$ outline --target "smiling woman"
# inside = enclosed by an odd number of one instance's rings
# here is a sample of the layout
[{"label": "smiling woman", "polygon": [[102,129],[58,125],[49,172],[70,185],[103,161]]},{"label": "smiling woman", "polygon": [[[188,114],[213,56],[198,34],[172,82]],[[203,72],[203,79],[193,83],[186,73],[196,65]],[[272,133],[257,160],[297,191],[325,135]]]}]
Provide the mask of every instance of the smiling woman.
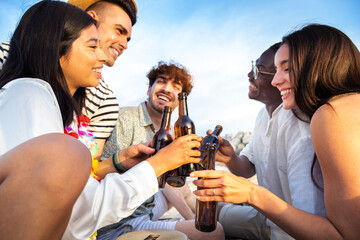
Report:
[{"label": "smiling woman", "polygon": [[[63,2],[41,1],[29,9],[21,19],[11,39],[8,57],[0,74],[0,157],[0,177],[1,181],[0,202],[2,208],[0,216],[0,234],[10,239],[19,239],[25,236],[32,239],[61,239],[72,212],[73,206],[89,178],[91,162],[90,154],[86,147],[77,140],[64,135],[64,127],[73,121],[74,112],[81,113],[81,104],[84,100],[84,92],[77,88],[96,84],[97,75],[91,70],[95,67],[101,67],[102,62],[97,53],[87,54],[94,48],[85,49],[78,46],[83,40],[94,39],[90,44],[97,46],[98,39],[94,20],[79,9]],[[86,66],[86,71],[93,75],[92,83],[82,82],[69,76],[67,67],[60,68],[60,59],[66,59],[70,62],[74,61],[74,57],[80,57],[79,64],[87,58],[91,59]],[[73,49],[74,44],[79,47],[77,51]],[[62,158],[65,152],[68,159]],[[26,158],[27,164],[21,159]],[[76,51],[76,55],[71,54]],[[74,171],[73,167],[78,168]]]},{"label": "smiling woman", "polygon": [[99,47],[99,43],[97,31],[96,27],[92,25],[82,31],[78,39],[75,40],[71,48],[69,53],[65,55],[60,58],[60,64],[62,69],[69,88],[71,94],[73,95],[79,87],[95,87],[99,84],[99,80],[101,77],[101,71],[103,64],[107,58]]}]

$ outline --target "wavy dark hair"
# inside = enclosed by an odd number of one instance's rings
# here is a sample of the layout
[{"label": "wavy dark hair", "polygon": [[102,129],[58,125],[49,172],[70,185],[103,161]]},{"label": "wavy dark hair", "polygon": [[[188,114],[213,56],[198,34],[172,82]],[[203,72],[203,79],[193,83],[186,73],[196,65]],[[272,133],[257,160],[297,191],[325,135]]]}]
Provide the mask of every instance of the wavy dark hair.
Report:
[{"label": "wavy dark hair", "polygon": [[[360,52],[348,36],[339,30],[331,26],[316,24],[310,24],[295,32],[283,37],[283,44],[289,45],[289,71],[291,83],[294,89],[295,99],[296,103],[300,110],[304,113],[311,119],[316,110],[324,104],[332,105],[328,101],[333,97],[345,93],[360,92]],[[313,173],[317,158],[315,154],[311,170],[314,183],[318,186]]]},{"label": "wavy dark hair", "polygon": [[149,80],[149,86],[151,87],[154,83],[159,75],[164,74],[168,75],[171,78],[173,78],[177,80],[181,83],[182,88],[182,92],[186,92],[188,96],[189,95],[193,87],[192,77],[189,73],[187,69],[182,65],[173,61],[171,61],[168,63],[159,60],[158,65],[152,67],[152,69],[148,72],[147,77]]},{"label": "wavy dark hair", "polygon": [[64,127],[69,125],[73,118],[73,113],[80,114],[85,102],[85,88],[78,88],[73,97],[71,94],[61,68],[59,59],[63,56],[69,53],[73,42],[79,37],[82,30],[94,24],[96,25],[96,21],[83,11],[73,5],[58,1],[44,0],[34,5],[28,9],[22,17],[10,41],[10,51],[7,59],[0,74],[0,88],[14,79],[26,77],[41,79],[49,83],[53,90],[57,99],[59,105],[63,120]]}]

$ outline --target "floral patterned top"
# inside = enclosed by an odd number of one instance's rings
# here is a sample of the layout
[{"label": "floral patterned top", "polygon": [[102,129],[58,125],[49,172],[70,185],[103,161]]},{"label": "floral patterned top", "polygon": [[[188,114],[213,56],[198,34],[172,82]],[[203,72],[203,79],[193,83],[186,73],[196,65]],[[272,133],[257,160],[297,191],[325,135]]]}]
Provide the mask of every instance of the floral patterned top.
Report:
[{"label": "floral patterned top", "polygon": [[[92,156],[99,150],[95,141],[94,140],[94,136],[91,131],[90,132],[87,128],[90,122],[90,119],[86,116],[82,114],[80,116],[76,116],[74,113],[74,119],[70,125],[64,129],[64,133],[73,137],[80,140],[89,150],[90,151]],[[96,175],[96,171],[98,164],[98,160],[92,158],[92,165],[91,176],[100,182],[101,178],[97,176]]]}]

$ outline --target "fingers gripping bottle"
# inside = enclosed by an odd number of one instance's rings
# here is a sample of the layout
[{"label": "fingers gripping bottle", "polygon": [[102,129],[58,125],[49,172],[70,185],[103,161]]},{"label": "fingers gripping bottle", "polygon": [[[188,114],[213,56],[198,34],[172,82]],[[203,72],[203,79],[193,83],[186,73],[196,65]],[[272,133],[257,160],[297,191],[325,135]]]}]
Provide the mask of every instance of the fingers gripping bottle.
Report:
[{"label": "fingers gripping bottle", "polygon": [[[172,108],[168,106],[165,106],[163,110],[162,116],[161,125],[158,131],[157,131],[153,137],[152,142],[152,147],[155,148],[155,152],[151,155],[154,155],[162,148],[170,144],[173,140],[171,132],[170,127],[171,114]],[[167,172],[162,175],[158,177],[159,188],[164,188],[165,185],[168,172]]]},{"label": "fingers gripping bottle", "polygon": [[216,152],[220,144],[219,143],[218,137],[222,131],[222,129],[223,129],[221,125],[217,125],[213,131],[211,135],[207,135],[203,140],[199,150],[200,150],[201,154],[200,159],[201,159],[198,165],[200,171],[202,168],[204,171],[205,167],[204,162],[207,155],[207,145],[209,144],[213,144],[215,147],[215,152]]},{"label": "fingers gripping bottle", "polygon": [[[217,221],[217,202],[215,201],[206,202],[202,201],[196,200],[195,224],[196,229],[203,232],[211,232],[215,230],[216,229]],[[215,156],[216,148],[215,144],[211,143],[209,144],[208,142],[206,152],[207,152],[206,156],[204,160],[204,169],[207,170],[215,170]],[[197,187],[198,190],[202,189],[201,187]]]},{"label": "fingers gripping bottle", "polygon": [[[175,138],[177,138],[186,135],[195,133],[195,126],[192,120],[188,117],[187,98],[187,92],[183,92],[178,94],[179,106],[179,119],[175,122],[174,126]],[[186,180],[186,176],[189,176],[191,172],[196,170],[195,164],[191,163],[182,166],[172,171],[167,179],[167,183],[172,186],[176,187],[180,187],[184,185]]]}]

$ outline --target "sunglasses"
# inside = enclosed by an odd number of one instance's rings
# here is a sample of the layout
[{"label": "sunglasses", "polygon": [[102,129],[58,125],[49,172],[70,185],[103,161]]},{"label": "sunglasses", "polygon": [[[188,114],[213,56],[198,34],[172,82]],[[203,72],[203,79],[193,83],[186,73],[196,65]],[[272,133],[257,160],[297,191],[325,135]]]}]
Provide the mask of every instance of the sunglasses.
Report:
[{"label": "sunglasses", "polygon": [[252,70],[254,77],[254,79],[258,79],[257,78],[259,74],[259,73],[264,74],[266,74],[274,76],[276,74],[274,73],[267,72],[263,71],[260,71],[256,65],[255,61],[251,61],[252,66]]}]

